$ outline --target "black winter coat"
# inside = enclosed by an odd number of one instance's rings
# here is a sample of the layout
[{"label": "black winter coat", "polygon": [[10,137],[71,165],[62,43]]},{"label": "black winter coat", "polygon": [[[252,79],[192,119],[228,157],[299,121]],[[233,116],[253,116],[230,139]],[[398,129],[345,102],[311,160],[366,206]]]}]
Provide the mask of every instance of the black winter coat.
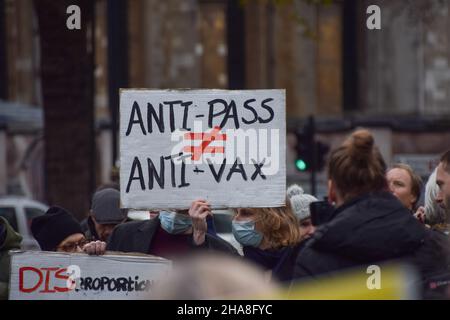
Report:
[{"label": "black winter coat", "polygon": [[330,222],[318,228],[313,236],[298,254],[294,271],[294,278],[312,277],[346,268],[366,265],[383,262],[389,260],[398,260],[411,264],[416,267],[420,274],[423,287],[427,289],[424,293],[425,297],[432,297],[428,290],[430,280],[447,278],[449,270],[448,238],[440,233],[427,229],[390,193],[384,192],[375,194],[368,194],[357,198],[343,205],[336,209]]},{"label": "black winter coat", "polygon": [[[108,240],[106,249],[110,251],[131,252],[148,254],[152,241],[157,229],[160,228],[160,221],[157,217],[149,220],[128,222],[118,225],[113,231]],[[199,250],[203,249],[221,252],[227,254],[238,255],[236,249],[230,244],[221,238],[207,233],[206,236],[205,243],[201,246],[197,246],[191,243],[191,248],[194,250]]]}]

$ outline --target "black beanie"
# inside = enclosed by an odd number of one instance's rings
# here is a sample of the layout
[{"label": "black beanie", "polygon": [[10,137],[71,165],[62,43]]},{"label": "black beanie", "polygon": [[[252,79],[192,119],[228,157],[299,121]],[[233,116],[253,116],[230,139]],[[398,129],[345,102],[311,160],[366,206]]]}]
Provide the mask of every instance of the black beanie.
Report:
[{"label": "black beanie", "polygon": [[68,211],[60,207],[54,206],[49,208],[45,214],[37,217],[32,220],[31,227],[32,234],[38,242],[42,250],[47,251],[55,251],[57,247],[63,240],[72,235],[78,233],[84,234],[83,233],[80,225]]}]

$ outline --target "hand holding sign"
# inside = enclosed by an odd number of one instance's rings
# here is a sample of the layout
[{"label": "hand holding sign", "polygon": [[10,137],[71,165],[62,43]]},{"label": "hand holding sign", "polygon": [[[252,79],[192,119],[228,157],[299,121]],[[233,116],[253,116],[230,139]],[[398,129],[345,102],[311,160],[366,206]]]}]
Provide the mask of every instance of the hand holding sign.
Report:
[{"label": "hand holding sign", "polygon": [[207,225],[206,218],[208,215],[212,215],[211,209],[209,203],[204,200],[195,200],[192,204],[189,210],[189,215],[192,219],[193,233],[193,237],[195,245],[201,245],[204,243],[207,230]]},{"label": "hand holding sign", "polygon": [[105,253],[106,249],[106,242],[100,241],[93,241],[88,243],[82,248],[84,252],[90,255],[102,255]]}]

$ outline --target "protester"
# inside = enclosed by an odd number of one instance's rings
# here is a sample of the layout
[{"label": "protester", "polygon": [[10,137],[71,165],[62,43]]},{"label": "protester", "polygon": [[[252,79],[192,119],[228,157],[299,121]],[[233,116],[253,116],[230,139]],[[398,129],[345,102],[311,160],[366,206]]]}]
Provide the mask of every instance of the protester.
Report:
[{"label": "protester", "polygon": [[319,275],[354,266],[369,265],[392,259],[397,259],[413,264],[420,273],[425,296],[429,297],[439,293],[429,286],[432,277],[448,274],[448,244],[445,236],[426,228],[410,214],[409,210],[398,201],[388,190],[386,176],[386,166],[379,150],[374,144],[373,136],[366,130],[357,130],[338,148],[331,153],[328,166],[329,200],[335,202],[336,208],[330,221],[319,228],[298,255],[295,270],[295,277],[314,277]]},{"label": "protester", "polygon": [[413,170],[409,165],[400,163],[394,165],[387,173],[386,175],[390,191],[400,200],[401,203],[413,213],[417,208],[417,204],[420,198],[421,192],[422,180]]},{"label": "protester", "polygon": [[436,167],[433,173],[429,177],[427,182],[425,186],[424,199],[424,206],[419,207],[415,215],[418,219],[433,229],[438,231],[443,232],[448,234],[449,227],[447,223],[447,219],[445,211],[436,201],[436,196],[439,191],[439,187],[436,183]]},{"label": "protester", "polygon": [[450,228],[449,224],[450,216],[450,150],[442,155],[441,159],[436,171],[436,183],[438,187],[438,191],[435,199],[438,204],[444,211],[444,216],[445,220],[441,222],[441,226],[437,226],[437,230],[438,229],[444,232],[448,235]]},{"label": "protester", "polygon": [[294,184],[287,189],[287,194],[291,204],[292,210],[296,216],[299,222],[300,232],[300,240],[303,241],[311,237],[315,230],[315,226],[313,226],[311,219],[310,207],[310,203],[318,201],[318,199],[311,195],[305,194],[302,188],[296,184]]},{"label": "protester", "polygon": [[207,232],[207,227],[206,216],[212,215],[210,206],[205,200],[198,200],[193,202],[190,209],[176,212],[160,211],[158,217],[148,220],[131,222],[117,226],[112,233],[107,246],[107,250],[126,252],[136,252],[170,258],[202,249],[225,252],[233,254],[237,254],[236,250],[228,243],[221,238]]},{"label": "protester", "polygon": [[281,290],[278,283],[272,281],[268,282],[262,269],[228,255],[208,254],[194,255],[180,261],[175,261],[173,270],[167,277],[157,284],[150,297],[151,299],[166,300],[200,300],[223,299],[273,299],[279,297]]},{"label": "protester", "polygon": [[292,279],[293,269],[300,242],[300,232],[297,219],[293,213],[288,200],[286,207],[272,208],[241,208],[237,210],[232,222],[232,228],[235,239],[243,246],[243,253],[245,258],[271,272],[272,276],[281,281],[289,281]]},{"label": "protester", "polygon": [[89,216],[81,224],[84,232],[87,239],[92,241],[99,240],[107,242],[112,231],[117,225],[127,221],[127,209],[120,209],[120,192],[111,188],[107,188],[99,190],[95,193],[92,200],[92,204]]},{"label": "protester", "polygon": [[54,206],[49,208],[45,214],[37,217],[32,220],[31,227],[32,234],[38,242],[43,251],[52,251],[72,253],[79,253],[83,252],[95,255],[103,254],[105,251],[106,243],[101,241],[96,241],[88,242],[83,233],[80,225],[66,209],[60,207]]},{"label": "protester", "polygon": [[6,219],[0,216],[0,300],[8,299],[8,293],[10,270],[10,259],[9,250],[20,249],[21,246],[22,236],[16,232],[14,230],[10,225]]},{"label": "protester", "polygon": [[149,215],[150,219],[158,218],[159,214],[159,211],[157,211],[151,210],[150,212],[149,210]]}]

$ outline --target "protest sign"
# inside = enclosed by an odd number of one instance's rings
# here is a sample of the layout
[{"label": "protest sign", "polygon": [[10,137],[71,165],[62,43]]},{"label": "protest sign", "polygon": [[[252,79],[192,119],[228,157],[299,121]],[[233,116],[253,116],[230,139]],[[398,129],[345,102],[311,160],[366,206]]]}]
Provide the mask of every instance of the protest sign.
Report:
[{"label": "protest sign", "polygon": [[141,255],[123,255],[119,254],[99,256],[91,256],[84,254],[74,254],[54,252],[22,251],[12,251],[11,255],[10,300],[71,300],[148,299],[155,284],[169,273],[171,266],[171,261],[157,257]]},{"label": "protest sign", "polygon": [[188,209],[194,199],[205,199],[215,208],[258,207],[275,207],[285,205],[286,171],[285,161],[286,143],[285,90],[242,90],[238,91],[216,90],[147,90],[129,89],[120,91],[120,177],[122,206],[126,208],[139,209]]}]

